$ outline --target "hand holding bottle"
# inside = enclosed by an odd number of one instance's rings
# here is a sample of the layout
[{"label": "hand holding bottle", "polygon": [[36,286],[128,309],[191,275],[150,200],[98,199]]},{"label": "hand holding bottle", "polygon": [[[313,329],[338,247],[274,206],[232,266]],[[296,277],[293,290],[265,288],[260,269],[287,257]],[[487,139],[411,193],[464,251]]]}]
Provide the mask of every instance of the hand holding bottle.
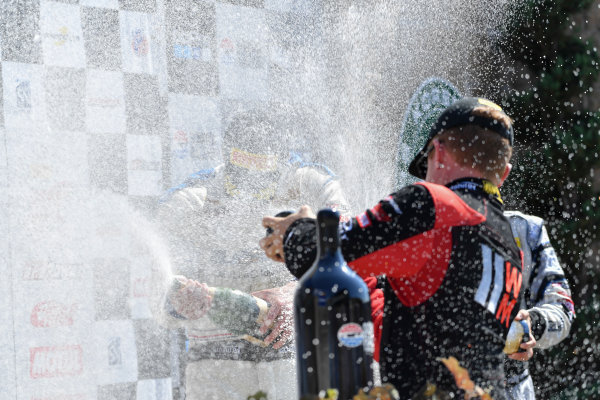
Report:
[{"label": "hand holding bottle", "polygon": [[210,287],[203,283],[177,275],[173,277],[166,304],[167,310],[175,313],[174,317],[183,320],[196,320],[206,315],[211,322],[252,343],[263,347],[267,345],[263,341],[258,331],[267,316],[269,305],[266,301],[260,298],[234,289],[219,287]]},{"label": "hand holding bottle", "polygon": [[[507,339],[507,347],[505,347],[505,353],[507,353],[509,358],[519,361],[528,361],[533,355],[533,349],[537,343],[531,332],[531,319],[527,310],[521,309],[518,313],[513,322],[509,331],[509,336]],[[517,343],[512,346],[517,348],[508,349],[511,333],[513,330],[513,324],[516,329],[519,338]],[[521,327],[523,329],[517,329]]]},{"label": "hand holding bottle", "polygon": [[169,296],[169,300],[171,305],[176,312],[187,319],[195,320],[200,318],[206,314],[211,307],[212,299],[212,294],[210,289],[207,285],[185,277],[180,275],[173,276],[173,284]]},{"label": "hand holding bottle", "polygon": [[272,233],[260,240],[259,244],[269,258],[275,261],[284,262],[283,237],[289,226],[298,219],[305,218],[316,218],[315,214],[309,206],[302,206],[298,212],[289,215],[285,217],[277,217],[267,216],[263,218],[262,223],[263,227],[269,229]]},{"label": "hand holding bottle", "polygon": [[254,296],[263,299],[270,305],[267,315],[259,329],[261,335],[269,334],[263,340],[266,345],[272,345],[273,349],[278,349],[282,347],[288,342],[292,340],[294,336],[293,300],[297,282],[293,281],[286,285],[281,287],[263,290],[251,293]]}]

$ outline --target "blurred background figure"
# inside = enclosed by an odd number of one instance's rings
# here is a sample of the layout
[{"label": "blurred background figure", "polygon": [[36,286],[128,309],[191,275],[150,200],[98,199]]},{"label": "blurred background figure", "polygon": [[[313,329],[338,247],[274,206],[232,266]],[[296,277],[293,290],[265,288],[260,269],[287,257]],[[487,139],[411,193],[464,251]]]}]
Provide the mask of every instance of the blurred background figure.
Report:
[{"label": "blurred background figure", "polygon": [[[258,228],[262,215],[295,208],[307,202],[317,208],[329,207],[348,215],[348,206],[336,176],[324,165],[305,161],[301,154],[290,150],[288,125],[285,118],[274,118],[259,110],[236,113],[227,125],[223,137],[223,164],[213,169],[192,174],[184,183],[170,190],[163,199],[157,216],[168,238],[174,274],[185,276],[189,284],[186,298],[171,298],[163,316],[167,326],[185,328],[187,335],[186,393],[188,399],[226,398],[243,399],[260,391],[266,392],[270,399],[289,399],[297,396],[293,347],[290,343],[293,337],[292,301],[296,282],[288,270],[272,263],[262,255],[256,242],[265,233]],[[193,313],[203,306],[198,302],[204,293],[199,282],[212,287],[231,287],[264,299],[270,306],[268,318],[272,326],[261,344],[252,343],[226,329],[217,326],[202,313]]]}]

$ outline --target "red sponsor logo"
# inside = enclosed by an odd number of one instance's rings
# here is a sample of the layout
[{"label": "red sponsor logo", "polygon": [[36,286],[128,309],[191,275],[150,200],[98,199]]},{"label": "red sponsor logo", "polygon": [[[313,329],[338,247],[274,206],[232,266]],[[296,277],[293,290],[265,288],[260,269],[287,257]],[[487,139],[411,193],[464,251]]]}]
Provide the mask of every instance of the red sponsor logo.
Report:
[{"label": "red sponsor logo", "polygon": [[356,218],[359,226],[364,229],[371,225],[371,222],[369,218],[365,212],[357,216]]},{"label": "red sponsor logo", "polygon": [[354,335],[360,334],[363,332],[362,328],[359,324],[355,323],[346,323],[348,324],[344,324],[339,330],[339,333],[353,336]]},{"label": "red sponsor logo", "polygon": [[83,370],[83,362],[82,349],[80,345],[69,345],[67,346],[40,347],[30,348],[30,377],[34,379],[49,378],[80,375]]},{"label": "red sponsor logo", "polygon": [[359,346],[363,343],[363,329],[359,324],[355,323],[348,323],[340,327],[337,333],[337,337],[341,344],[344,346],[352,348]]},{"label": "red sponsor logo", "polygon": [[144,56],[148,54],[149,48],[149,43],[143,30],[141,29],[136,29],[131,32],[131,45],[134,52],[137,56]]},{"label": "red sponsor logo", "polygon": [[220,47],[225,50],[229,51],[233,51],[235,47],[232,41],[228,38],[224,38],[221,42]]},{"label": "red sponsor logo", "polygon": [[224,38],[220,43],[221,53],[221,62],[228,64],[233,64],[235,61],[235,46],[232,40],[228,38]]},{"label": "red sponsor logo", "polygon": [[73,325],[74,315],[78,307],[77,304],[67,305],[54,301],[45,301],[35,305],[32,311],[30,320],[33,326],[46,328],[50,327],[67,326]]},{"label": "red sponsor logo", "polygon": [[188,136],[186,132],[182,130],[176,130],[173,135],[173,139],[175,143],[188,143]]},{"label": "red sponsor logo", "polygon": [[518,268],[514,267],[507,261],[505,261],[505,269],[506,273],[505,280],[505,292],[497,309],[495,317],[508,328],[512,311],[516,304],[522,283],[522,275]]},{"label": "red sponsor logo", "polygon": [[352,219],[348,216],[348,214],[350,210],[345,206],[340,204],[334,203],[327,203],[324,207],[330,208],[334,211],[338,212],[340,215],[340,221],[342,222],[346,222]]}]

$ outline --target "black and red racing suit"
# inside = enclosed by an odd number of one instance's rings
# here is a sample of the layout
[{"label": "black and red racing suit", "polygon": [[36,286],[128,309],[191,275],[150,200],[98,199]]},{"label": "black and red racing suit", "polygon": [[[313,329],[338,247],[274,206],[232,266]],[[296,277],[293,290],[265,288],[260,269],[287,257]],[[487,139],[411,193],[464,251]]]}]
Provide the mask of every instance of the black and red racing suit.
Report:
[{"label": "black and red racing suit", "polygon": [[[375,207],[340,225],[342,253],[351,267],[364,279],[385,275],[383,326],[380,359],[382,381],[394,384],[406,399],[413,397],[429,383],[448,393],[463,394],[456,385],[453,377],[440,361],[440,357],[455,357],[468,371],[472,380],[496,400],[504,399],[503,347],[510,323],[517,314],[522,277],[522,260],[520,251],[514,240],[509,221],[504,217],[502,201],[497,187],[488,181],[472,178],[456,180],[446,186],[423,182],[408,186],[380,201]],[[287,268],[298,277],[311,266],[316,254],[316,229],[314,219],[300,219],[291,225],[285,235],[284,247]]]}]

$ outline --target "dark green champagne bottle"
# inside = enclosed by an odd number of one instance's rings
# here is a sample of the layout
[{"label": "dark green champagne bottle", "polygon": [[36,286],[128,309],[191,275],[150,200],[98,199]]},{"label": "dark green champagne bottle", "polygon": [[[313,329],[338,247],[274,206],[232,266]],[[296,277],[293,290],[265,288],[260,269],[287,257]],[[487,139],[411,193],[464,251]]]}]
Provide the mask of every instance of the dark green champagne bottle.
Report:
[{"label": "dark green champagne bottle", "polygon": [[370,299],[367,286],[359,276],[349,268],[341,253],[338,229],[340,215],[329,209],[320,210],[317,216],[317,239],[318,251],[316,261],[300,280],[294,299],[299,399],[318,399],[319,395],[323,398],[329,389],[336,389],[340,400],[349,400],[362,389],[368,390],[373,383],[372,359],[374,349]]},{"label": "dark green champagne bottle", "polygon": [[[252,343],[263,347],[266,346],[263,341],[267,334],[259,335],[259,328],[264,321],[268,313],[269,305],[266,301],[253,295],[229,288],[217,287],[207,287],[207,294],[211,299],[211,304],[206,314],[213,323],[222,328]],[[188,318],[181,315],[174,309],[169,300],[172,293],[182,289],[185,285],[187,278],[180,276],[173,276],[171,283],[170,292],[167,296],[167,302],[165,303],[166,311],[176,318],[184,320]]]}]

